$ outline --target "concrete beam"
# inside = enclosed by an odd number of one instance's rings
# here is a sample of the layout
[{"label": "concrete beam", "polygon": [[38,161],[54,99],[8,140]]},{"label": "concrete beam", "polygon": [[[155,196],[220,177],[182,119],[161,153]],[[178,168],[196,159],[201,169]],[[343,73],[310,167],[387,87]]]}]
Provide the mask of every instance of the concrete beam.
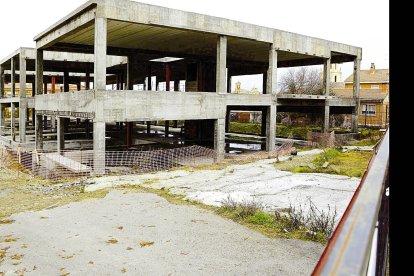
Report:
[{"label": "concrete beam", "polygon": [[35,148],[38,149],[43,149],[43,116],[41,115],[36,115],[35,126]]},{"label": "concrete beam", "polygon": [[61,153],[65,148],[65,140],[64,136],[65,130],[65,120],[66,118],[61,117],[57,117],[57,149],[58,153]]},{"label": "concrete beam", "polygon": [[278,60],[277,52],[275,49],[274,44],[270,44],[269,51],[269,67],[267,73],[267,84],[266,93],[269,94],[276,96],[277,88],[277,58]]},{"label": "concrete beam", "polygon": [[276,126],[276,106],[277,105],[273,104],[267,108],[266,117],[266,151],[270,152],[274,150],[275,150],[275,146]]},{"label": "concrete beam", "polygon": [[354,111],[352,117],[352,131],[354,132],[358,132],[358,119],[360,107],[360,65],[361,59],[357,58],[356,57],[354,61],[353,80],[353,96],[355,100],[355,106]]},{"label": "concrete beam", "polygon": [[227,89],[226,88],[226,73],[227,51],[227,37],[225,36],[220,35],[217,39],[217,51],[216,72],[216,92],[219,93],[226,93]]},{"label": "concrete beam", "polygon": [[43,56],[43,50],[36,49],[36,58],[35,62],[36,72],[35,80],[36,84],[35,86],[37,95],[42,95],[43,93],[43,63],[44,65]]},{"label": "concrete beam", "polygon": [[330,72],[331,58],[327,58],[324,63],[323,78],[323,90],[325,95],[328,96],[330,95]]},{"label": "concrete beam", "polygon": [[221,119],[216,119],[214,123],[215,128],[214,137],[214,149],[216,152],[216,162],[219,162],[223,160],[225,155],[225,125],[226,123],[224,118],[219,118]]},{"label": "concrete beam", "polygon": [[94,65],[94,90],[106,90],[106,72],[107,38],[107,18],[96,17],[95,20],[95,26],[94,49],[94,56],[95,60]]}]

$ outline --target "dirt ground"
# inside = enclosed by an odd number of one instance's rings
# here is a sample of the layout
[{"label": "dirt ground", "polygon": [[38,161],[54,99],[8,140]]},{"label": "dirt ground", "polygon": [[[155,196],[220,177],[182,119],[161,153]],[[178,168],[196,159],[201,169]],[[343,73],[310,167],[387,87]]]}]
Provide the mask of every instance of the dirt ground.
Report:
[{"label": "dirt ground", "polygon": [[187,205],[175,205],[156,195],[123,189],[111,190],[105,198],[82,201],[40,211],[19,213],[10,217],[11,223],[0,225],[0,275],[30,274],[39,275],[225,275],[309,275],[323,250],[323,246],[317,243],[297,240],[272,239],[229,220],[219,217],[210,211]]}]

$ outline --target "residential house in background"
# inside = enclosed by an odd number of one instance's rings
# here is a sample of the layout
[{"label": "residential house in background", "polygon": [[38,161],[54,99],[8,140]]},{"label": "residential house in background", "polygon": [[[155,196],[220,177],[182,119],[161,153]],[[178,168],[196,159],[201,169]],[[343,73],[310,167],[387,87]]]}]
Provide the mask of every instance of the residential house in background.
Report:
[{"label": "residential house in background", "polygon": [[[370,69],[360,71],[360,106],[359,121],[358,119],[359,126],[376,127],[387,127],[389,120],[389,69],[376,69],[374,63],[371,63]],[[353,96],[353,74],[344,80],[345,88],[333,88],[333,92],[337,97],[352,98]]]}]

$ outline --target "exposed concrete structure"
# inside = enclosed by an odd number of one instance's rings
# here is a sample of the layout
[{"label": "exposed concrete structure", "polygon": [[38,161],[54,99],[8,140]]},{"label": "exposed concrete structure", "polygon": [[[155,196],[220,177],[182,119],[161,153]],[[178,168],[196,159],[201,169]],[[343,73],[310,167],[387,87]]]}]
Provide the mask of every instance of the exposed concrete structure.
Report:
[{"label": "exposed concrete structure", "polygon": [[[46,30],[35,37],[37,51],[32,51],[32,58],[36,58],[36,95],[30,105],[20,104],[29,98],[20,97],[16,100],[0,99],[1,104],[17,101],[22,108],[28,107],[36,109],[36,148],[42,148],[43,138],[43,126],[40,122],[44,116],[58,116],[58,148],[64,149],[64,141],[61,117],[93,120],[94,169],[97,174],[105,171],[105,154],[108,127],[116,123],[120,129],[126,121],[127,146],[131,146],[133,122],[147,121],[147,133],[151,130],[150,121],[185,120],[185,140],[193,139],[217,149],[217,160],[223,159],[225,151],[225,135],[230,110],[249,110],[262,111],[265,116],[262,134],[266,136],[266,150],[270,151],[275,148],[276,112],[311,112],[323,115],[325,132],[329,130],[329,114],[346,113],[358,116],[358,73],[362,52],[361,48],[275,29],[194,13],[123,0],[93,0],[86,3]],[[93,55],[93,89],[89,88],[92,69],[89,65],[83,68],[86,91],[69,92],[69,86],[65,83],[63,93],[49,94],[43,93],[43,83],[48,53]],[[277,95],[277,68],[309,65],[324,64],[325,95]],[[354,99],[342,99],[329,95],[329,74],[330,63],[338,63],[355,61],[355,77]],[[263,73],[264,94],[254,95],[229,93],[231,76]],[[127,57],[127,64],[108,65],[107,54]],[[170,80],[174,80],[174,91],[178,90],[180,81],[185,81],[185,93],[170,92]],[[69,79],[72,71],[65,67],[63,79]],[[168,137],[169,123],[165,123],[165,136]],[[159,90],[161,82],[165,82],[165,92]],[[0,71],[4,73],[5,63],[0,62]],[[142,85],[145,91],[136,90],[136,85]],[[20,131],[20,141],[24,142],[24,132]],[[110,83],[116,89],[107,89]]]}]

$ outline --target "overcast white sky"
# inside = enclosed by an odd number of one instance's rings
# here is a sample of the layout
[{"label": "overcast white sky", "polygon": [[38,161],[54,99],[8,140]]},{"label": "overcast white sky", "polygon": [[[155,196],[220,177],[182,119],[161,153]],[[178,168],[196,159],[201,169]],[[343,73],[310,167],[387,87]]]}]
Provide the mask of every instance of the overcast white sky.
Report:
[{"label": "overcast white sky", "polygon": [[[228,0],[189,1],[185,0],[141,0],[141,2],[232,19],[254,24],[270,27],[358,46],[363,48],[362,69],[369,67],[371,62],[375,63],[377,68],[389,68],[389,0],[351,0],[343,1],[321,0],[291,0],[287,1],[257,0],[252,1]],[[0,40],[0,59],[4,58],[19,47],[36,47],[32,38],[79,6],[87,0],[0,0],[0,28],[2,32]],[[352,71],[352,65],[348,63],[342,66],[343,78],[347,77]],[[252,85],[252,80],[244,80],[241,88],[250,89]]]}]

